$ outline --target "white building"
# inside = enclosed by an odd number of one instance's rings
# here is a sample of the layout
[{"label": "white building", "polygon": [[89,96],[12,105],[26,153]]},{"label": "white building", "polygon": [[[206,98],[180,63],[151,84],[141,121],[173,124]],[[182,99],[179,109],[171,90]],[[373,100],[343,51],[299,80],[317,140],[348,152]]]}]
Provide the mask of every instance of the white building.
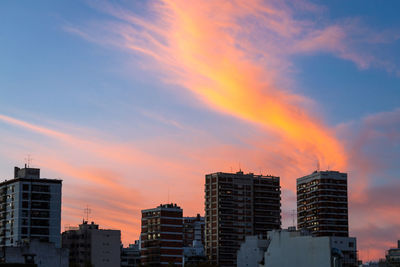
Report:
[{"label": "white building", "polygon": [[120,266],[121,258],[121,234],[120,230],[99,229],[98,225],[93,223],[89,224],[85,221],[79,225],[79,229],[72,230],[68,230],[62,233],[62,242],[63,248],[68,248],[70,252],[69,259],[70,264],[74,264],[76,266],[86,266],[90,264],[94,267],[101,267]]},{"label": "white building", "polygon": [[[281,267],[350,267],[358,266],[356,244],[356,238],[346,237],[317,237],[297,231],[281,230],[268,231],[268,238],[262,241],[257,236],[247,239],[240,249],[237,256],[238,262],[238,267],[250,266]],[[263,257],[259,256],[262,250],[264,250]]]},{"label": "white building", "polygon": [[260,236],[246,236],[244,244],[242,243],[237,255],[237,266],[244,267],[258,267],[262,261],[264,257],[265,252],[268,247],[268,239],[264,239]]},{"label": "white building", "polygon": [[1,258],[2,262],[10,264],[21,264],[30,263],[35,264],[39,267],[69,267],[69,261],[68,259],[69,253],[68,249],[56,248],[53,243],[45,242],[41,242],[38,240],[33,240],[16,247],[1,247]]},{"label": "white building", "polygon": [[17,167],[14,168],[14,179],[6,180],[0,184],[0,247],[5,246],[17,246],[22,243],[33,239],[37,239],[46,242],[53,242],[58,249],[61,245],[61,238],[60,234],[61,226],[61,194],[62,180],[40,178],[40,169],[26,167],[21,169]]}]

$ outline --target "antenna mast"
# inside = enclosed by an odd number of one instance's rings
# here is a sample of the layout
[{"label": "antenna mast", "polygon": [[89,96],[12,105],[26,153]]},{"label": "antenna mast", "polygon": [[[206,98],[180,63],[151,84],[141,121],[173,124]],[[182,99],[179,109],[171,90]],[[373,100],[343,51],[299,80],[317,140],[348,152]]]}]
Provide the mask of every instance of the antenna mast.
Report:
[{"label": "antenna mast", "polygon": [[88,222],[89,215],[91,212],[91,210],[87,204],[85,210],[84,208],[84,213],[86,217],[86,221]]}]

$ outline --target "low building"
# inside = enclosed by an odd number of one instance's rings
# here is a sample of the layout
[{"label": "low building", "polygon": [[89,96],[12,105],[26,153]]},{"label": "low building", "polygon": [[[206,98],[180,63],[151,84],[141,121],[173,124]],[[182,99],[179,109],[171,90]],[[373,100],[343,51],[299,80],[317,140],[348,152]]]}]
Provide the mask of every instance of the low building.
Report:
[{"label": "low building", "polygon": [[400,241],[399,239],[397,248],[393,248],[388,250],[386,254],[386,263],[388,267],[400,267]]},{"label": "low building", "polygon": [[268,239],[265,239],[261,236],[246,236],[244,244],[242,243],[237,255],[237,267],[258,267],[260,263],[262,263],[266,249],[268,248]]},{"label": "low building", "polygon": [[37,264],[34,266],[43,267],[69,267],[69,253],[68,249],[62,248],[57,248],[54,243],[46,242],[42,242],[38,240],[34,239],[29,242],[22,243],[18,246],[8,247],[2,247],[0,251],[1,255],[0,256],[2,263],[13,264]]},{"label": "low building", "polygon": [[[265,239],[257,237],[250,238],[247,242],[242,245],[237,257],[238,261],[238,267],[245,266],[286,267],[319,267],[323,266],[332,267],[354,267],[358,266],[356,242],[356,238],[333,236],[319,237],[311,236],[308,232],[291,230],[276,230],[269,231]],[[254,259],[264,249],[263,258]],[[246,260],[246,253],[250,253],[249,254]]]},{"label": "low building", "polygon": [[128,247],[121,247],[121,267],[133,267],[140,266],[140,255],[139,240],[136,240],[134,244],[129,244]]},{"label": "low building", "polygon": [[68,248],[70,252],[69,255],[69,261],[71,266],[88,266],[99,267],[120,266],[121,256],[120,246],[121,242],[121,234],[120,230],[99,229],[99,226],[93,222],[89,225],[87,221],[83,221],[83,223],[79,225],[79,229],[72,230],[68,230],[62,233],[62,244],[64,248]]}]

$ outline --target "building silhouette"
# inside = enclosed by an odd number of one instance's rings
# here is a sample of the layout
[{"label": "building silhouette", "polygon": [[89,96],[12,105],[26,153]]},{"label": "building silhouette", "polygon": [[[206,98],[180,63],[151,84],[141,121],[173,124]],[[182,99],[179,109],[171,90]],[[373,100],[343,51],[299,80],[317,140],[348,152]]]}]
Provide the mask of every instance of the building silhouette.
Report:
[{"label": "building silhouette", "polygon": [[183,210],[175,204],[160,204],[157,208],[142,210],[141,245],[141,264],[148,266],[163,266],[173,264],[180,266],[182,265],[183,249]]},{"label": "building silhouette", "polygon": [[348,207],[347,184],[347,174],[336,171],[316,171],[311,174],[297,179],[297,215],[298,229],[307,229],[312,235],[319,236],[341,236],[348,237],[349,233],[348,224]]},{"label": "building silhouette", "polygon": [[17,246],[30,240],[35,239],[46,242],[54,243],[56,248],[61,248],[61,237],[60,233],[61,227],[61,194],[62,180],[40,178],[40,169],[34,168],[30,168],[26,166],[21,169],[17,167],[14,168],[14,178],[0,183],[0,247],[5,246]]},{"label": "building silhouette", "polygon": [[205,180],[205,227],[206,239],[205,244],[206,254],[212,264],[218,264],[218,266],[236,266],[236,255],[238,250],[246,235],[261,235],[266,234],[268,230],[280,229],[281,225],[281,201],[280,178],[272,176],[255,175],[251,173],[245,174],[241,171],[234,173],[225,173],[219,172],[206,175]]}]

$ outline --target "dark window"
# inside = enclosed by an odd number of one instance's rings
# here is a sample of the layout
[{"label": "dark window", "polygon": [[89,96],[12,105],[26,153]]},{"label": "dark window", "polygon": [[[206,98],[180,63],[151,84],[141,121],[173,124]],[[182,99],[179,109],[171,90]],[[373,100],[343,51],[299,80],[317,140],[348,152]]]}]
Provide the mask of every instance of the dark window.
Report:
[{"label": "dark window", "polygon": [[42,200],[46,201],[50,200],[50,194],[49,194],[33,193],[31,197],[32,200]]},{"label": "dark window", "polygon": [[49,212],[47,211],[39,211],[33,210],[31,213],[31,215],[32,217],[47,218],[49,217]]},{"label": "dark window", "polygon": [[50,188],[49,185],[32,185],[32,191],[39,192],[50,192]]},{"label": "dark window", "polygon": [[29,184],[23,184],[23,191],[29,191]]},{"label": "dark window", "polygon": [[49,209],[49,203],[47,202],[36,202],[32,201],[31,204],[32,209]]},{"label": "dark window", "polygon": [[24,234],[28,234],[28,228],[24,227],[21,228],[21,233]]},{"label": "dark window", "polygon": [[29,198],[29,193],[23,193],[22,199],[23,198],[24,200],[28,200]]},{"label": "dark window", "polygon": [[49,229],[47,228],[31,228],[31,234],[34,235],[48,235],[49,233]]},{"label": "dark window", "polygon": [[31,221],[31,225],[34,226],[49,226],[49,221],[45,219],[32,219]]},{"label": "dark window", "polygon": [[29,204],[29,202],[25,201],[22,202],[22,207],[24,208],[28,208]]}]

